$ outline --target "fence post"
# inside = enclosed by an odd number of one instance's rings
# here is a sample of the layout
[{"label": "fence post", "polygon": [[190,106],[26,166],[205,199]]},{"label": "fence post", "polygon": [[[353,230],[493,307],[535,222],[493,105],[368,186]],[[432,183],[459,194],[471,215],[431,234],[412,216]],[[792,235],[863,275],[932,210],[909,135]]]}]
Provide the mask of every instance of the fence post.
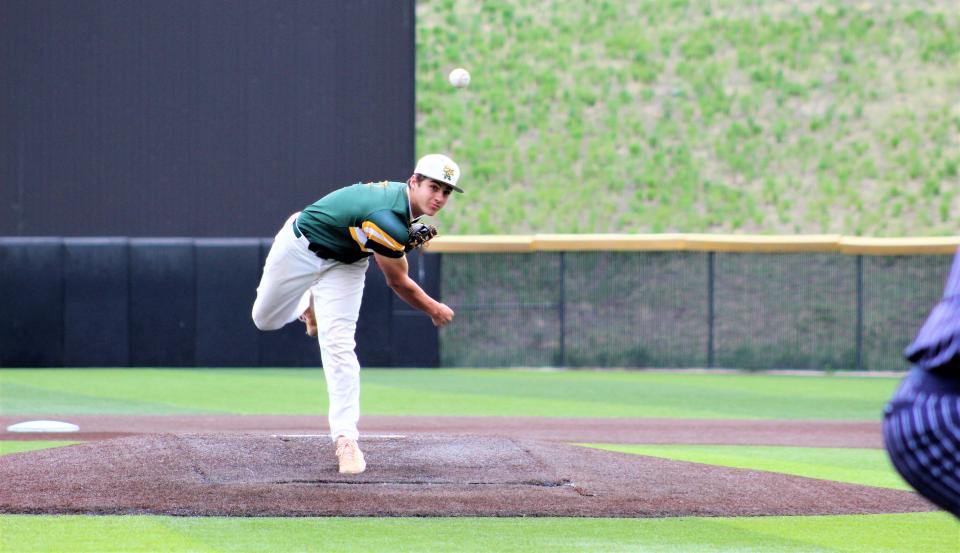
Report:
[{"label": "fence post", "polygon": [[708,326],[707,357],[707,368],[715,367],[714,325],[715,317],[715,252],[710,251],[707,255],[708,267],[707,277],[708,308],[707,320]]},{"label": "fence post", "polygon": [[559,310],[560,326],[559,344],[560,354],[559,358],[561,367],[566,367],[565,344],[565,264],[565,252],[561,251],[560,254],[559,286],[560,294],[558,309]]},{"label": "fence post", "polygon": [[856,308],[855,358],[856,370],[863,370],[862,358],[863,326],[863,255],[857,253],[855,262]]}]

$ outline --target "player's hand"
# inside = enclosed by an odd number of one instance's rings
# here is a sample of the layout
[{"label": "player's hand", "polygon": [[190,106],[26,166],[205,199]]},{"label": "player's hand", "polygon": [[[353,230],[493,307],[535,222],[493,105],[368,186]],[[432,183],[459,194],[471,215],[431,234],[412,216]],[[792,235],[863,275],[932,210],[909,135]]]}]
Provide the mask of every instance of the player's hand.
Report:
[{"label": "player's hand", "polygon": [[452,321],[455,312],[447,305],[442,303],[438,303],[438,306],[431,315],[432,322],[436,327],[440,327]]}]

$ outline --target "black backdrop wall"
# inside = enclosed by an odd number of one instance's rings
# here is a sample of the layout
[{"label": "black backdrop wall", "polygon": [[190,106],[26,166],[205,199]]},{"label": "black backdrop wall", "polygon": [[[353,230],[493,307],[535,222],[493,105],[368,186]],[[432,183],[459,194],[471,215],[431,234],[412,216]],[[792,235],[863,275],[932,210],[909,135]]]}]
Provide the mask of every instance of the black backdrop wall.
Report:
[{"label": "black backdrop wall", "polygon": [[272,236],[287,214],[335,188],[360,180],[405,179],[412,168],[414,152],[414,1],[214,0],[1,0],[0,9],[0,235],[27,236],[246,237]]},{"label": "black backdrop wall", "polygon": [[[248,0],[0,0],[0,236],[54,238],[7,242],[0,266],[6,285],[34,286],[39,273],[61,299],[7,289],[0,312],[7,321],[0,330],[0,363],[6,366],[71,364],[134,365],[246,364],[317,365],[319,356],[295,324],[262,340],[251,350],[249,313],[261,259],[250,243],[213,247],[197,238],[271,238],[289,214],[334,189],[360,180],[405,180],[414,163],[414,0],[284,1]],[[395,317],[394,301],[377,270],[371,268],[359,327],[378,328]],[[392,351],[388,335],[358,331],[358,353],[365,364],[415,364]],[[400,313],[406,329],[422,327],[436,354],[436,335],[427,318]],[[220,292],[198,303],[183,291],[194,288]],[[187,326],[217,327],[237,329],[196,336]],[[108,243],[59,241],[71,237],[122,238]],[[117,293],[78,297],[74,292],[112,287]],[[245,259],[242,273],[231,273],[233,254]],[[111,328],[88,338],[92,323]],[[159,267],[168,271],[169,281],[151,276]],[[183,238],[183,243],[151,242],[162,238]],[[77,351],[84,343],[101,351]]]}]

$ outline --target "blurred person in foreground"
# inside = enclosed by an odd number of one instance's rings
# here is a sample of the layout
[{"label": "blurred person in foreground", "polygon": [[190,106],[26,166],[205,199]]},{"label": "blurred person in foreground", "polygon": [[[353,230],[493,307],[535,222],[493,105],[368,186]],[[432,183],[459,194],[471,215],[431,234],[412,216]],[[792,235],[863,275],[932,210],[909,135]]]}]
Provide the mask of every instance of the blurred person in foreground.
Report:
[{"label": "blurred person in foreground", "polygon": [[373,256],[388,285],[402,300],[429,315],[434,325],[440,327],[452,321],[454,313],[450,307],[430,297],[408,274],[408,264],[405,254],[431,238],[436,233],[434,229],[418,222],[422,215],[433,216],[446,205],[453,191],[464,192],[458,185],[460,174],[459,165],[440,153],[422,157],[406,182],[382,182],[359,183],[336,190],[290,216],[281,227],[268,254],[252,311],[253,322],[261,330],[276,330],[298,319],[305,323],[307,335],[317,336],[328,393],[330,433],[335,444],[340,474],[358,474],[366,470],[366,462],[358,444],[360,368],[355,349],[355,334],[369,258]]},{"label": "blurred person in foreground", "polygon": [[885,446],[894,467],[913,488],[927,499],[960,519],[960,250],[958,250],[948,277],[943,297],[933,309],[912,343],[903,353],[913,366],[884,410],[883,431]]}]

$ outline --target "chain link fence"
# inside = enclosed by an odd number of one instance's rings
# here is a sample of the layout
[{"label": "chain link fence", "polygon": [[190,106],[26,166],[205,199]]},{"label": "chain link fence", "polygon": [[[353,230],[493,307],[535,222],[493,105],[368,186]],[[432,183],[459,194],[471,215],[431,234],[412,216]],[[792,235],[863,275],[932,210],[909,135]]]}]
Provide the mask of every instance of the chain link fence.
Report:
[{"label": "chain link fence", "polygon": [[457,311],[456,323],[440,330],[440,366],[465,367],[722,367],[748,369],[900,370],[908,367],[900,355],[941,295],[953,255],[853,255],[841,253],[755,253],[683,251],[574,251],[517,253],[443,253],[441,285],[443,299]]}]

